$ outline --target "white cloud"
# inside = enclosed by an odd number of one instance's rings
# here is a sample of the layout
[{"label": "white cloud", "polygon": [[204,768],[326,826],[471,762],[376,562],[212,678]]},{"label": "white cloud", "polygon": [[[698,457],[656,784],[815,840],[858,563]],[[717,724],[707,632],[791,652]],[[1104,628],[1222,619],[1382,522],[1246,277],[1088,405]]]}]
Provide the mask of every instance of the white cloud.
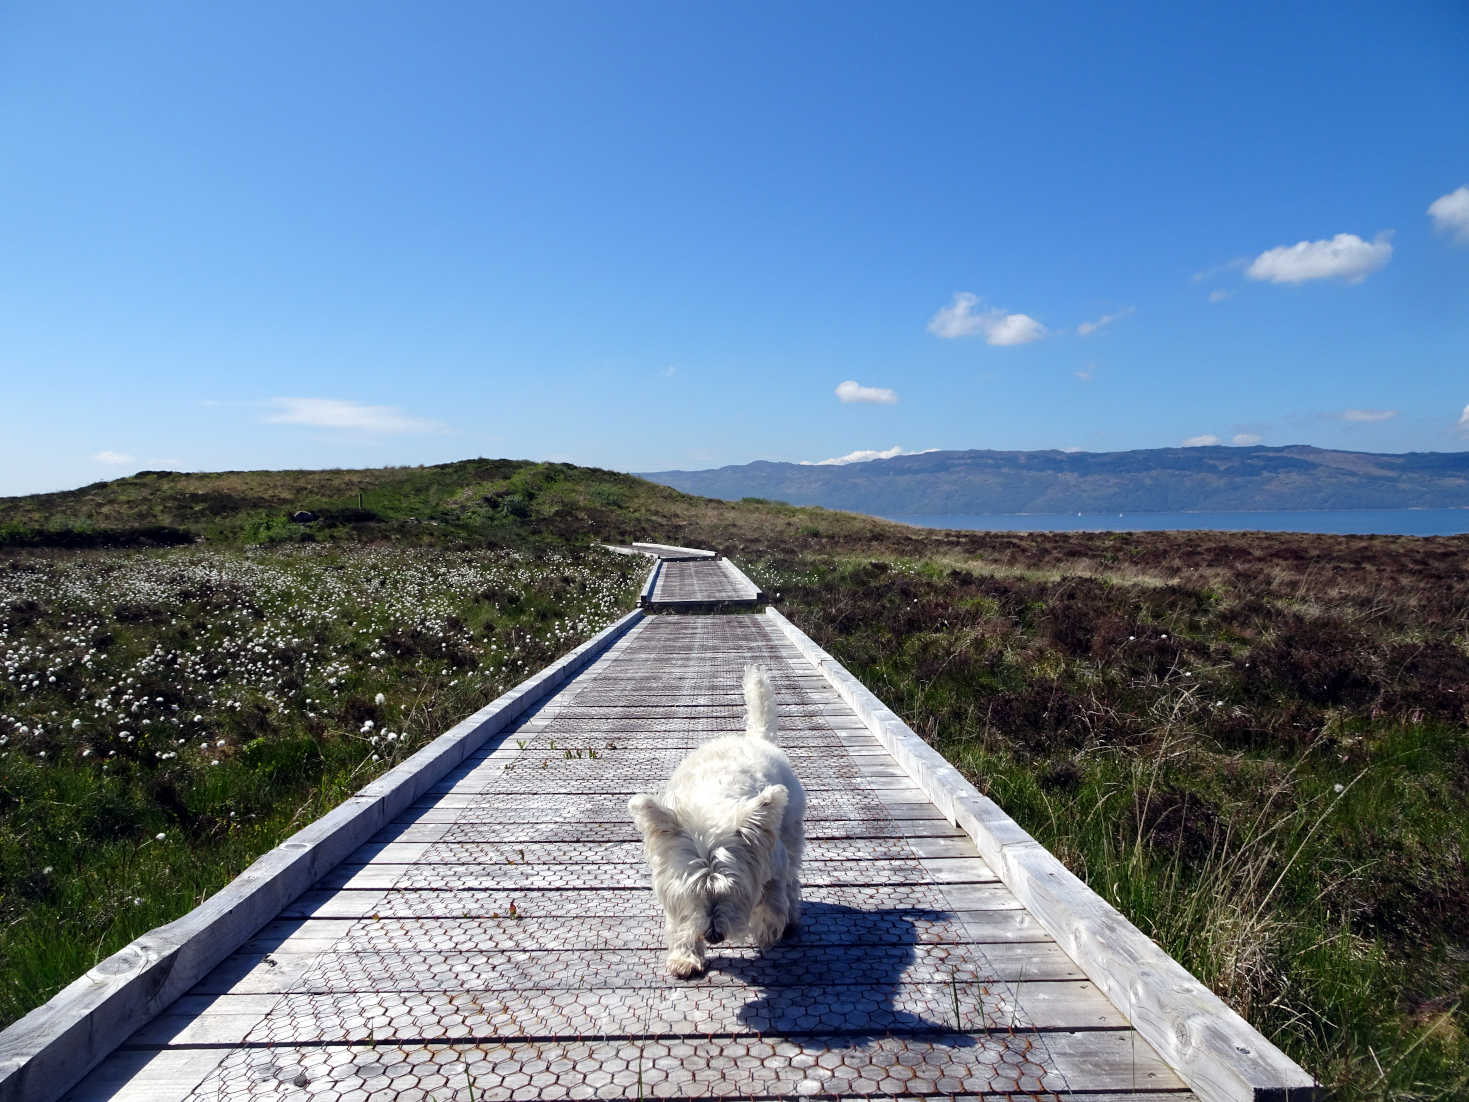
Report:
[{"label": "white cloud", "polygon": [[1233,296],[1233,291],[1223,289],[1215,289],[1210,292],[1207,300],[1211,303],[1218,303],[1226,300]]},{"label": "white cloud", "polygon": [[1466,405],[1457,424],[1458,431],[1462,433],[1469,433],[1469,405]]},{"label": "white cloud", "polygon": [[1046,328],[1029,315],[1016,313],[1008,314],[995,307],[975,313],[981,299],[969,292],[956,292],[951,304],[938,310],[930,320],[927,327],[928,331],[944,339],[951,339],[974,336],[983,336],[988,344],[995,346],[1019,345],[1040,339],[1046,335]]},{"label": "white cloud", "polygon": [[1239,446],[1250,446],[1260,444],[1262,439],[1261,435],[1253,433],[1237,433],[1232,438],[1232,444]]},{"label": "white cloud", "polygon": [[1427,213],[1434,219],[1435,228],[1442,232],[1449,233],[1462,243],[1469,243],[1469,186],[1463,186],[1435,200],[1429,207]]},{"label": "white cloud", "polygon": [[886,450],[857,450],[843,456],[815,461],[802,461],[800,465],[841,465],[894,458],[898,456],[924,454],[938,450],[933,448],[916,451],[907,451],[896,445]]},{"label": "white cloud", "polygon": [[1391,231],[1382,232],[1370,243],[1353,234],[1341,233],[1330,239],[1303,241],[1291,246],[1279,246],[1262,253],[1254,259],[1245,273],[1251,279],[1281,283],[1299,283],[1316,279],[1339,278],[1356,284],[1388,263],[1392,254]]},{"label": "white cloud", "polygon": [[1094,376],[1096,367],[1095,363],[1088,363],[1084,368],[1074,371],[1073,374],[1079,379],[1084,382],[1088,382],[1092,380]]},{"label": "white cloud", "polygon": [[1181,444],[1182,447],[1190,447],[1213,446],[1220,444],[1220,438],[1213,434],[1201,434],[1185,439]]},{"label": "white cloud", "polygon": [[136,458],[128,454],[109,450],[102,450],[92,456],[94,461],[110,465],[125,465],[135,463]]},{"label": "white cloud", "polygon": [[1347,409],[1340,412],[1341,419],[1348,422],[1361,423],[1372,423],[1385,421],[1397,416],[1397,410]]},{"label": "white cloud", "polygon": [[267,423],[300,425],[343,430],[391,434],[430,433],[446,431],[441,423],[409,416],[390,406],[370,406],[347,400],[320,398],[276,397],[267,403],[274,410],[265,417]]},{"label": "white cloud", "polygon": [[833,392],[842,403],[861,403],[894,404],[898,402],[897,392],[888,388],[865,386],[853,380],[846,380],[838,385]]},{"label": "white cloud", "polygon": [[1094,322],[1082,322],[1077,329],[1078,334],[1084,336],[1092,334],[1115,321],[1126,317],[1135,312],[1135,306],[1127,306],[1114,313],[1103,316]]}]

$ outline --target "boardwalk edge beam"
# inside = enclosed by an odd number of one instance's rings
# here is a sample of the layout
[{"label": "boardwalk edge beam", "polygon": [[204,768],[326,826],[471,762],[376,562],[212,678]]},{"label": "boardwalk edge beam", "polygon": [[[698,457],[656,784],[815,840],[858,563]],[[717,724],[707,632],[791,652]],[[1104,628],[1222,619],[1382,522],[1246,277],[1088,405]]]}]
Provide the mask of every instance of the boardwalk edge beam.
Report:
[{"label": "boardwalk edge beam", "polygon": [[142,1024],[151,1020],[281,912],[291,902],[377,832],[477,749],[596,660],[645,617],[635,609],[532,677],[515,686],[259,858],[231,882],[183,917],[146,933],[101,962],[48,1001],[0,1032],[0,1102],[34,1102],[61,1097]]},{"label": "boardwalk edge beam", "polygon": [[772,607],[765,611],[944,814],[970,837],[986,861],[1057,942],[1203,1102],[1312,1102],[1320,1096],[1315,1080],[1091,889],[970,782],[818,644]]}]

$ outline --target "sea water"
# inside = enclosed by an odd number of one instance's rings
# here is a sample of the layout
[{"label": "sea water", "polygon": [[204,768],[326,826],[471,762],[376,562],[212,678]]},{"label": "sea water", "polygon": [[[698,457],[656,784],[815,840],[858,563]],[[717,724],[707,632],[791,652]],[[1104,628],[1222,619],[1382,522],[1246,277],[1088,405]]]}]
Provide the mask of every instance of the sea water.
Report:
[{"label": "sea water", "polygon": [[1435,536],[1469,533],[1469,509],[1356,509],[1336,510],[1229,512],[1170,512],[977,515],[951,514],[923,515],[891,515],[883,518],[922,527],[986,531],[1060,532],[1065,531],[1155,531],[1178,530],[1268,531],[1334,534],[1373,534]]}]

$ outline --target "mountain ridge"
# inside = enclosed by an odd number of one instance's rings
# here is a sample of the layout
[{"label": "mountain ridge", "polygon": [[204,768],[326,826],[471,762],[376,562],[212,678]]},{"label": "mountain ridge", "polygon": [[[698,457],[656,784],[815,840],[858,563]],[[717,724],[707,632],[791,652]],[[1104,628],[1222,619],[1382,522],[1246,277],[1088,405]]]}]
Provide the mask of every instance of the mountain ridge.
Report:
[{"label": "mountain ridge", "polygon": [[848,464],[796,464],[762,460],[701,471],[641,472],[640,477],[692,494],[733,500],[754,497],[882,515],[942,514],[1053,514],[1094,511],[1153,512],[1469,507],[1469,452],[1370,453],[1292,445],[1274,447],[1258,446],[1185,447],[1106,452],[959,450],[925,452]]}]

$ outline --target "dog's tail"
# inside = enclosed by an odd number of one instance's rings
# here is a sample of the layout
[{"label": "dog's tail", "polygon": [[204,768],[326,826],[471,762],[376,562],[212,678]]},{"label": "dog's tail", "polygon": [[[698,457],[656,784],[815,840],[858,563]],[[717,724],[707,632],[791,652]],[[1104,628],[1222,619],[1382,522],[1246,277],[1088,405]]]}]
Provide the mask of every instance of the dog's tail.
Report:
[{"label": "dog's tail", "polygon": [[743,687],[746,711],[746,736],[773,741],[776,733],[776,719],[773,692],[767,671],[753,665],[746,665],[743,678]]}]

